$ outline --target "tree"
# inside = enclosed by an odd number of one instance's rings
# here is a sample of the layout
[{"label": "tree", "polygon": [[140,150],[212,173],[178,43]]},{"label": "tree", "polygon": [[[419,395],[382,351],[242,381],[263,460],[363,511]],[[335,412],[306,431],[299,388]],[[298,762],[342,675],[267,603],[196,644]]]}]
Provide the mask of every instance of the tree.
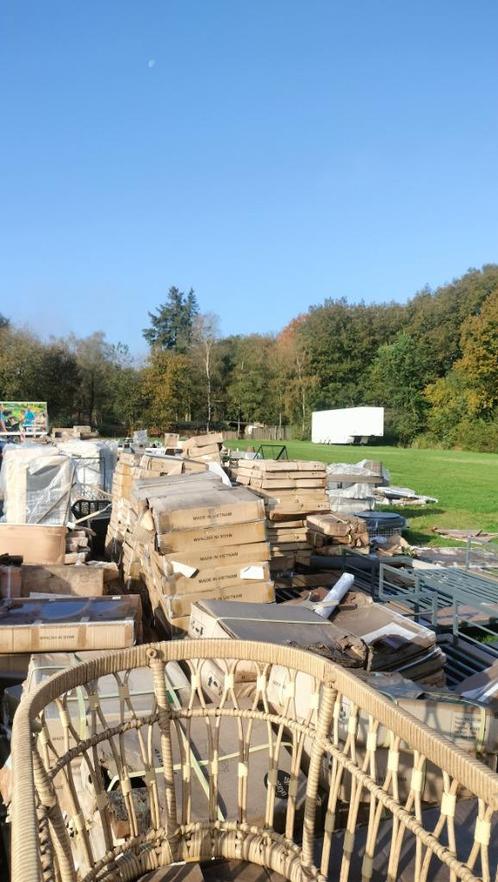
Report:
[{"label": "tree", "polygon": [[410,335],[400,332],[392,343],[380,347],[368,375],[371,386],[369,397],[370,403],[387,407],[388,425],[396,437],[404,443],[408,443],[425,428],[425,415],[428,407],[424,392],[425,387],[434,377],[434,370],[432,354],[421,342],[417,344]]},{"label": "tree", "polygon": [[212,418],[212,398],[213,366],[213,351],[217,340],[219,336],[219,319],[213,312],[196,316],[194,323],[192,336],[195,349],[195,354],[200,361],[205,379],[206,391],[206,431],[209,432]]},{"label": "tree", "polygon": [[163,430],[170,424],[190,419],[190,412],[192,392],[191,383],[191,359],[187,356],[155,348],[152,352],[148,364],[142,374],[142,392],[146,408],[146,415],[150,424]]},{"label": "tree", "polygon": [[128,357],[127,347],[122,344],[113,344],[108,341],[104,332],[98,331],[85,338],[77,338],[73,335],[68,338],[68,346],[75,356],[79,373],[79,386],[75,396],[74,407],[79,421],[86,420],[91,426],[113,419],[114,391],[114,383],[116,374]]},{"label": "tree", "polygon": [[187,294],[172,286],[168,292],[167,301],[159,306],[155,313],[149,311],[149,317],[151,321],[151,327],[143,330],[143,335],[149,346],[167,350],[173,350],[179,353],[187,352],[192,341],[194,321],[199,312],[198,302],[192,287]]},{"label": "tree", "polygon": [[0,388],[3,399],[18,400],[30,399],[37,400],[39,393],[38,373],[43,352],[43,346],[36,336],[25,330],[15,329],[8,325],[0,328]]},{"label": "tree", "polygon": [[435,376],[442,377],[451,369],[462,355],[461,336],[462,326],[469,317],[479,314],[482,305],[491,292],[498,287],[498,265],[485,265],[481,270],[471,269],[460,278],[432,292],[429,288],[425,288],[411,299],[404,309],[404,329],[417,343],[422,342],[432,353]]},{"label": "tree", "polygon": [[64,425],[72,423],[74,412],[74,404],[81,380],[78,364],[75,355],[63,340],[52,340],[42,348],[39,357],[37,374],[38,390],[39,399],[47,402],[51,423],[57,425]]},{"label": "tree", "polygon": [[300,433],[304,437],[309,429],[310,415],[310,400],[316,384],[316,378],[312,373],[306,335],[302,332],[308,317],[301,315],[289,323],[278,336],[275,342],[273,357],[274,362],[273,381],[276,401],[278,405],[278,413],[279,427],[282,423],[282,415],[285,415],[286,421],[300,425]]},{"label": "tree", "polygon": [[476,415],[475,403],[471,387],[468,383],[464,373],[455,368],[444,377],[438,378],[435,382],[428,385],[424,392],[425,397],[430,406],[427,416],[427,430],[431,441],[448,446],[453,446],[457,440],[461,425],[469,419],[475,419]]},{"label": "tree", "polygon": [[470,383],[473,389],[476,408],[481,414],[488,413],[498,405],[498,287],[496,287],[485,300],[478,314],[468,317],[462,327],[461,340],[462,356],[457,365],[458,369],[464,373],[468,383]]},{"label": "tree", "polygon": [[257,421],[265,422],[274,410],[272,399],[272,381],[269,356],[273,342],[271,337],[267,336],[254,334],[249,336],[234,338],[234,364],[227,387],[228,403],[228,411],[231,418],[237,420],[239,432],[242,422]]},{"label": "tree", "polygon": [[367,371],[375,356],[379,347],[394,337],[402,325],[403,307],[396,304],[366,305],[362,302],[351,305],[344,298],[337,300],[326,300],[323,306],[312,307],[302,321],[299,333],[309,366],[308,374],[316,379],[310,403],[315,409],[364,405],[368,390]]}]

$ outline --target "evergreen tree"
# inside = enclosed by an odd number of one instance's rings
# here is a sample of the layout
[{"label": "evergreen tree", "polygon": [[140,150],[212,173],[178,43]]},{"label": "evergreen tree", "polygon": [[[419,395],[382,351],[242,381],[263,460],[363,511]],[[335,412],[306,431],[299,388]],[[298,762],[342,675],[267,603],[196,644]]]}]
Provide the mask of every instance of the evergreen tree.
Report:
[{"label": "evergreen tree", "polygon": [[192,341],[194,321],[199,312],[198,303],[193,288],[186,294],[174,286],[169,289],[166,302],[160,305],[155,313],[149,312],[151,327],[143,329],[143,336],[150,346],[165,350],[173,350],[179,353],[187,352]]}]

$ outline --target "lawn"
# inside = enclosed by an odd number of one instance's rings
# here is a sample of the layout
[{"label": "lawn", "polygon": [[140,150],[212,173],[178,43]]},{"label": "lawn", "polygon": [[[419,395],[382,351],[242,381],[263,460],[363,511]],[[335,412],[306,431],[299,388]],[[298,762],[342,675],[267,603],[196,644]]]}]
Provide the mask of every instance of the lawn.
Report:
[{"label": "lawn", "polygon": [[[423,494],[437,497],[438,503],[430,506],[399,509],[409,520],[410,528],[405,537],[414,544],[448,545],[453,544],[431,532],[433,526],[460,529],[481,529],[498,532],[498,455],[457,451],[404,449],[395,447],[377,446],[356,447],[313,444],[309,442],[292,441],[286,443],[289,459],[315,459],[325,462],[356,462],[364,458],[381,461],[390,472],[392,484],[408,487]],[[229,441],[226,446],[242,449],[260,442]]]}]

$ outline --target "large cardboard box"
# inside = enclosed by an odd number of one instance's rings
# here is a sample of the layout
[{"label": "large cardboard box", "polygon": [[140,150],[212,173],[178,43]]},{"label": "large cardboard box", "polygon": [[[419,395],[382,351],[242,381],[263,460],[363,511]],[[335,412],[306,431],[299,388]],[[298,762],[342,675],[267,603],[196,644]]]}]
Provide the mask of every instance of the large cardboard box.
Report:
[{"label": "large cardboard box", "polygon": [[242,544],[257,543],[265,541],[266,535],[264,520],[259,519],[247,523],[229,524],[196,529],[180,530],[158,534],[157,539],[159,550],[166,554],[178,552],[198,553],[198,549],[209,547],[227,547]]},{"label": "large cardboard box", "polygon": [[269,545],[265,542],[257,542],[248,544],[223,546],[209,545],[194,552],[189,551],[172,553],[160,556],[162,571],[166,574],[171,569],[175,572],[182,572],[181,568],[185,566],[200,570],[205,567],[224,567],[237,564],[241,565],[253,561],[268,561],[270,557]]},{"label": "large cardboard box", "polygon": [[207,588],[205,592],[173,595],[165,597],[165,605],[168,612],[168,618],[174,618],[189,615],[191,612],[192,604],[207,598],[225,601],[240,601],[261,603],[265,604],[274,602],[275,596],[273,583],[266,581],[253,582],[247,579],[246,582],[240,581],[236,584],[213,586]]},{"label": "large cardboard box", "polygon": [[[196,602],[192,607],[189,629],[189,636],[196,638],[225,638],[261,641],[285,645],[291,644],[301,648],[308,648],[316,644],[321,644],[329,648],[331,653],[342,658],[353,667],[365,667],[368,662],[368,650],[363,642],[315,614],[312,610],[301,607],[287,607],[282,604],[267,604],[241,603],[212,600]],[[240,662],[237,669],[243,670],[244,662]]]},{"label": "large cardboard box", "polygon": [[171,531],[195,529],[248,522],[264,518],[264,503],[250,491],[240,488],[230,488],[221,485],[220,488],[211,488],[201,491],[197,489],[188,495],[184,489],[154,501],[153,513],[157,532],[161,534]]},{"label": "large cardboard box", "polygon": [[70,651],[125,648],[134,644],[141,634],[141,602],[137,594],[128,596],[81,598],[72,597],[62,600],[58,598],[44,599],[20,599],[0,602],[0,653],[17,653],[55,651]]},{"label": "large cardboard box", "polygon": [[1,523],[0,528],[0,554],[21,555],[25,564],[64,564],[66,527],[62,526],[49,526],[34,524],[11,524]]},{"label": "large cardboard box", "polygon": [[[399,674],[386,674],[358,672],[358,676],[395,703],[464,751],[489,763],[490,756],[498,754],[498,719],[490,710],[469,702],[459,701],[447,692],[425,692],[417,685],[405,679]],[[308,675],[298,672],[295,677],[284,666],[273,666],[269,675],[267,695],[270,706],[274,712],[302,721],[315,723],[321,699],[321,684]],[[350,724],[355,726],[356,761],[361,765],[365,762],[370,728],[369,716],[360,709],[356,715],[351,701],[343,696],[333,712],[334,737],[343,745],[350,734]],[[376,730],[375,772],[377,782],[382,783],[388,775],[392,734],[381,724]],[[444,785],[442,773],[434,766],[426,762],[422,775],[421,796],[423,802],[432,804],[440,801]],[[398,771],[399,800],[405,801],[410,790],[414,760],[414,753],[404,741],[399,746]],[[324,753],[321,765],[320,781],[324,788],[329,787],[330,757]],[[348,803],[351,795],[351,779],[349,773],[345,772],[340,789],[340,799]],[[306,770],[313,743],[312,738],[304,738],[303,766]],[[362,802],[369,802],[369,791],[363,791],[360,798]]]},{"label": "large cardboard box", "polygon": [[257,582],[261,583],[269,580],[270,576],[268,563],[264,561],[253,561],[255,562],[216,567],[203,567],[190,577],[171,574],[167,576],[163,575],[164,593],[173,595],[190,594],[200,594],[219,589],[234,586],[249,586]]},{"label": "large cardboard box", "polygon": [[[65,706],[74,731],[82,738],[88,737],[95,730],[99,732],[106,728],[118,725],[124,720],[129,720],[132,715],[138,719],[153,714],[154,702],[153,674],[150,668],[138,668],[131,671],[129,675],[120,674],[103,676],[83,689],[78,688],[67,694]],[[50,676],[84,662],[102,656],[102,652],[74,652],[42,653],[32,655],[23,689],[23,694],[30,694]],[[71,731],[66,732],[56,702],[47,706],[44,712],[44,728],[58,755],[64,754],[68,747],[74,746]],[[176,662],[170,662],[166,665],[165,674],[167,691],[170,702],[178,706],[189,703],[190,684],[186,676]],[[73,803],[68,789],[66,776],[63,770],[54,777],[54,783],[63,807],[71,815],[73,811]],[[132,731],[126,734],[127,743],[135,756],[140,750],[140,743],[136,732]],[[71,763],[74,779],[78,786],[82,756],[78,755]],[[78,787],[80,796],[82,787]],[[69,744],[65,743],[69,736]]]}]

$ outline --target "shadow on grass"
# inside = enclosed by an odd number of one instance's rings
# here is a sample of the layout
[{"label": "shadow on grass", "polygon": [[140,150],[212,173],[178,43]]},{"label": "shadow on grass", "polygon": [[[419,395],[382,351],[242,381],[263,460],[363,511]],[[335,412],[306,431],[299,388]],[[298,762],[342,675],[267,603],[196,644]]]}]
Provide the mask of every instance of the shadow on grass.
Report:
[{"label": "shadow on grass", "polygon": [[431,531],[423,532],[410,529],[403,530],[403,536],[410,545],[419,546],[423,546],[434,545],[435,534]]},{"label": "shadow on grass", "polygon": [[[390,507],[382,506],[382,510],[389,510],[401,515],[411,524],[418,518],[434,518],[438,515],[444,514],[445,510],[439,507],[433,506],[388,506]],[[430,526],[424,525],[421,531],[410,527],[403,531],[403,537],[412,545],[424,546],[444,544],[449,545],[454,544],[449,540],[443,539],[431,530]],[[455,542],[456,545],[460,544]]]}]

